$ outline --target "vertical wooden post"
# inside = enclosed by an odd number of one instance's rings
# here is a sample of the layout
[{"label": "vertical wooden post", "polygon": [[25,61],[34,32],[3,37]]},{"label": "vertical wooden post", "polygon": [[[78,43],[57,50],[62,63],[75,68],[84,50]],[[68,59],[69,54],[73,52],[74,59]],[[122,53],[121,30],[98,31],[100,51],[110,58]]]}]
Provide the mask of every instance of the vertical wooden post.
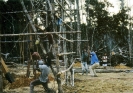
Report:
[{"label": "vertical wooden post", "polygon": [[[2,72],[1,61],[0,62],[0,93],[4,92],[3,91],[3,85]],[[1,43],[0,44],[0,60],[1,58]],[[0,26],[0,35],[1,33],[1,24]],[[0,23],[1,21],[1,16],[0,18]],[[0,40],[1,42],[1,37],[0,36]]]},{"label": "vertical wooden post", "polygon": [[[71,82],[69,82],[73,85],[71,86],[74,86],[74,79],[73,81],[74,77],[74,72],[73,74],[74,70],[73,72],[73,66],[70,70],[71,74]],[[70,51],[73,51],[73,47],[75,47],[73,45],[75,44],[71,43],[70,46]],[[73,34],[70,34],[70,40],[73,40],[73,36],[74,38]],[[72,2],[70,5],[70,11],[72,11]],[[73,55],[72,54],[70,60],[72,63],[73,57]],[[71,19],[70,25],[72,28],[72,21]],[[73,16],[71,12],[70,15],[71,16]]]},{"label": "vertical wooden post", "polygon": [[[132,48],[131,45],[132,47],[131,43],[132,45],[131,41],[131,37],[132,27],[132,25],[131,21],[133,20],[130,20],[131,18],[130,14],[131,16],[131,11],[129,11],[128,14],[129,16],[128,17],[130,21],[129,22],[129,27],[128,34],[128,38],[129,50],[129,62],[132,66],[131,57],[132,59]],[[127,1],[128,7],[130,4],[130,0],[128,3]]]},{"label": "vertical wooden post", "polygon": [[[75,0],[75,9],[77,16],[76,20],[75,20],[77,24],[76,23],[77,29],[77,31],[80,31],[80,18],[79,5],[79,0]],[[77,55],[78,55],[82,54],[80,52],[80,45],[81,41],[77,41]],[[81,40],[81,36],[80,33],[77,33],[77,40]]]},{"label": "vertical wooden post", "polygon": [[[56,64],[57,72],[61,71],[60,70],[59,63],[59,56],[56,54],[59,54],[58,49],[57,39],[55,45],[56,57]],[[59,92],[57,93],[63,93],[63,91],[61,83],[61,76],[59,75],[57,75],[57,79],[58,89]]]}]

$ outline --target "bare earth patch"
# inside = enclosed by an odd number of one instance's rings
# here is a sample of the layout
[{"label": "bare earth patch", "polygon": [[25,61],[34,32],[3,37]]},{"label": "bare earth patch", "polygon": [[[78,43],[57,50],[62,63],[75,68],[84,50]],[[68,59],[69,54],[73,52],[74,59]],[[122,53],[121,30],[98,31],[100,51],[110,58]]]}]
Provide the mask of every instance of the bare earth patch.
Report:
[{"label": "bare earth patch", "polygon": [[82,76],[81,74],[77,73],[76,75],[75,73],[75,85],[74,87],[68,86],[63,89],[67,92],[64,93],[132,93],[133,91],[133,73],[98,73],[98,76],[100,77],[96,77],[84,76],[86,75]]},{"label": "bare earth patch", "polygon": [[[65,85],[67,84],[62,85],[63,87],[64,93],[133,93],[133,71],[128,71],[130,72],[122,71],[124,72],[114,73],[113,72],[107,73],[97,73],[98,77],[92,77],[89,75],[81,75],[81,73],[75,73],[74,84],[74,86],[73,86],[70,84]],[[18,73],[20,74],[18,75],[16,75],[15,78],[15,82],[11,84],[6,81],[8,80],[4,80],[5,85],[4,89],[4,93],[29,93],[29,85],[30,83],[33,79],[33,77],[27,78],[23,75],[25,75],[25,71],[24,73],[23,70],[16,71],[12,70],[11,71]],[[52,73],[49,77],[50,81],[49,82],[49,87],[55,90],[57,90],[57,84],[52,75]],[[45,91],[41,85],[40,86],[36,86],[34,90],[35,90],[35,93],[45,93]],[[63,80],[63,77],[62,78]]]}]

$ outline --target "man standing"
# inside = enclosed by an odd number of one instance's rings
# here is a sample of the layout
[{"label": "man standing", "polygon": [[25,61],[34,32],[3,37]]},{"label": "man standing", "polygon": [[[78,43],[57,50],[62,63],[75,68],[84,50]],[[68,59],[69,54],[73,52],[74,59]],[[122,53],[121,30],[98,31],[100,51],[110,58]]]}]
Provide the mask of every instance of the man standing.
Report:
[{"label": "man standing", "polygon": [[93,51],[94,52],[90,52],[91,58],[91,66],[89,67],[90,71],[90,75],[93,77],[97,77],[95,69],[96,68],[99,66],[99,61],[97,56],[95,52]]},{"label": "man standing", "polygon": [[38,64],[37,64],[39,60],[40,62],[41,58],[41,57],[39,53],[38,52],[34,52],[32,48],[31,50],[30,48],[31,58],[33,62],[33,72],[35,79],[36,77],[36,68]]},{"label": "man standing", "polygon": [[85,47],[82,52],[81,63],[82,71],[82,75],[83,75],[85,71],[87,76],[88,74],[88,67],[87,63],[88,59],[88,53]]},{"label": "man standing", "polygon": [[38,60],[38,65],[39,69],[37,68],[36,70],[40,71],[41,73],[39,78],[35,80],[30,83],[30,93],[34,93],[34,86],[38,85],[42,85],[43,86],[47,93],[49,93],[50,89],[48,87],[48,76],[50,71],[49,67],[45,64],[44,63],[41,59],[39,62]]},{"label": "man standing", "polygon": [[102,66],[106,69],[107,65],[107,57],[106,52],[102,57],[102,62],[103,62]]}]

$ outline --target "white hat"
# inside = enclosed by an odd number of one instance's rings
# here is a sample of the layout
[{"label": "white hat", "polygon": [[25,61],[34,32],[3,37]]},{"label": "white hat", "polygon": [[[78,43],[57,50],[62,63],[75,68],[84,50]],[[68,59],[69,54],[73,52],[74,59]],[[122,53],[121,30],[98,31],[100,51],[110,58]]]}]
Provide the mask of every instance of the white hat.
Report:
[{"label": "white hat", "polygon": [[41,60],[39,60],[38,63],[38,65],[43,65],[45,63]]}]

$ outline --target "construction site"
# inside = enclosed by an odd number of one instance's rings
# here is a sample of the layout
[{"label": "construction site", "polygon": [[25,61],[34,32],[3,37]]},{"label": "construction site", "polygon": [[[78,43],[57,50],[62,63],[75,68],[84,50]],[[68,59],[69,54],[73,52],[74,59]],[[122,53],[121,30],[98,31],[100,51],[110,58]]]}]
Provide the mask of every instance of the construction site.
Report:
[{"label": "construction site", "polygon": [[[0,55],[1,61],[0,68],[0,93],[30,93],[30,83],[41,75],[37,70],[36,75],[34,75],[34,61],[31,56],[30,51],[32,49],[40,54],[42,60],[45,60],[46,56],[50,55],[51,62],[49,67],[50,69],[50,73],[48,76],[48,87],[52,90],[48,93],[132,93],[133,89],[133,49],[132,51],[133,40],[132,33],[133,35],[132,24],[132,8],[133,2],[130,0],[116,0],[115,2],[119,5],[119,9],[117,13],[113,13],[108,9],[112,8],[116,8],[110,0],[0,0]],[[98,77],[92,77],[89,75],[82,75],[81,56],[83,48],[89,46],[91,50],[95,50],[97,55],[100,62],[100,66],[96,70]],[[39,85],[34,88],[34,93],[47,93],[43,87],[44,86]],[[102,64],[102,56],[106,53],[108,58],[107,61],[107,66],[105,69]],[[87,63],[89,68],[91,66],[89,58]]]}]

